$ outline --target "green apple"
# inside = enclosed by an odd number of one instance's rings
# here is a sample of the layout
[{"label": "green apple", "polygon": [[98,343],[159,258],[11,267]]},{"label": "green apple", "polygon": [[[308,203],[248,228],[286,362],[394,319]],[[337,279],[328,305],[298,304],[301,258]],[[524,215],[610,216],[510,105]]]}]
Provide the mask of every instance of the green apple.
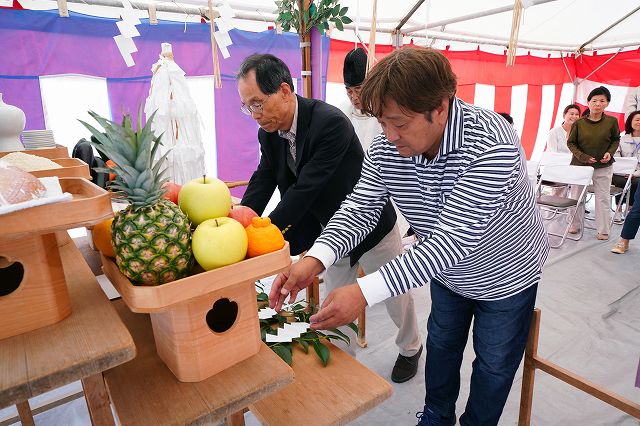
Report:
[{"label": "green apple", "polygon": [[198,225],[192,236],[192,249],[195,259],[206,271],[239,262],[245,258],[248,246],[248,240],[246,232],[243,226],[237,221],[228,217],[220,217],[213,219],[208,219]]},{"label": "green apple", "polygon": [[226,184],[219,179],[203,176],[204,177],[194,179],[183,185],[178,195],[178,204],[180,208],[189,218],[194,225],[198,225],[206,220],[219,217],[227,216],[231,208],[231,194]]}]

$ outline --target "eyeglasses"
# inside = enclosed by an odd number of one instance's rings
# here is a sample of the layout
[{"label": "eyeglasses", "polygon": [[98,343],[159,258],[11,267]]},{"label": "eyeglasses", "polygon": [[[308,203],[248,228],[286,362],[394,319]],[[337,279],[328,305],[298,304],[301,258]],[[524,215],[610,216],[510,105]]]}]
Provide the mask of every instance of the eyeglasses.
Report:
[{"label": "eyeglasses", "polygon": [[241,112],[242,112],[246,115],[251,115],[254,113],[262,113],[263,111],[263,107],[266,102],[268,99],[272,94],[269,94],[262,102],[256,103],[249,105],[247,105],[243,103],[240,107]]}]

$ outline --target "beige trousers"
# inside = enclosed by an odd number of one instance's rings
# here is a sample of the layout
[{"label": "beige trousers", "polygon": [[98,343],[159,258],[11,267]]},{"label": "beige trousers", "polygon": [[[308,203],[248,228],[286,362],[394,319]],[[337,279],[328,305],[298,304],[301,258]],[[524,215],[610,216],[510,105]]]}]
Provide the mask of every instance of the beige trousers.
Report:
[{"label": "beige trousers", "polygon": [[[611,211],[611,202],[610,189],[613,173],[613,167],[610,166],[602,168],[595,168],[592,179],[595,201],[595,214],[596,228],[598,233],[608,235],[610,231]],[[584,204],[576,214],[572,227],[576,228],[580,227],[583,222],[584,212]],[[570,198],[577,199],[582,191],[583,187],[579,185],[572,185]]]},{"label": "beige trousers", "polygon": [[[397,223],[392,230],[373,248],[364,254],[355,265],[351,268],[349,257],[342,258],[332,266],[328,268],[324,276],[327,294],[333,289],[356,282],[359,264],[367,275],[376,271],[385,264],[402,253],[402,244]],[[399,349],[399,353],[404,356],[414,356],[418,351],[422,343],[417,323],[413,296],[410,292],[399,296],[386,299],[385,303],[388,314],[398,328],[398,332],[395,342]]]}]

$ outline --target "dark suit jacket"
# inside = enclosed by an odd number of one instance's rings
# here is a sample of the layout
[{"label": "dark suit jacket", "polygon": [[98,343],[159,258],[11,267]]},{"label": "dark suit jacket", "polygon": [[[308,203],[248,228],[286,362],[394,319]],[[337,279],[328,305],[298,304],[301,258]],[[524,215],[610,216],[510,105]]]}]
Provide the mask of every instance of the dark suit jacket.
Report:
[{"label": "dark suit jacket", "polygon": [[[364,153],[350,121],[340,110],[321,101],[298,96],[298,111],[296,135],[296,174],[292,173],[293,162],[287,163],[289,152],[288,141],[275,132],[269,133],[260,128],[258,135],[261,151],[261,158],[257,170],[253,173],[241,203],[262,214],[276,186],[280,190],[281,201],[270,215],[272,222],[282,230],[286,239],[290,244],[291,253],[295,255],[310,248],[315,240],[346,197],[353,189],[360,177]],[[360,244],[349,253],[352,266],[367,251],[374,247],[394,226],[397,216],[389,201],[385,206],[376,227]]]}]

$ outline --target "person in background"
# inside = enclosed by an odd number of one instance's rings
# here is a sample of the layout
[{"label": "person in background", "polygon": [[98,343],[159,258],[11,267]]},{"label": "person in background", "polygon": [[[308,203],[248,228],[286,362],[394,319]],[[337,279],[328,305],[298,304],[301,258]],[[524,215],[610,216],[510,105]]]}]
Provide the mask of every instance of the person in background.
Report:
[{"label": "person in background", "polygon": [[580,118],[580,107],[575,104],[570,104],[565,107],[563,113],[563,124],[552,129],[549,133],[547,141],[546,150],[552,152],[565,153],[569,154],[571,153],[567,147],[567,137],[574,122]]},{"label": "person in background", "polygon": [[[258,133],[261,155],[258,167],[251,177],[241,203],[262,214],[276,187],[280,190],[281,200],[269,216],[272,222],[281,229],[285,238],[290,244],[291,255],[296,255],[309,248],[360,178],[364,154],[352,125],[338,109],[319,100],[302,98],[294,93],[290,71],[281,59],[269,54],[254,54],[244,60],[237,75],[238,92],[242,103],[241,111],[252,117],[260,126]],[[379,216],[372,220],[370,232],[338,260],[325,274],[324,281],[328,291],[354,281],[359,263],[368,274],[398,255],[402,248],[394,210],[388,201],[382,208]],[[403,383],[415,376],[422,348],[412,295],[407,295],[386,304],[390,315],[399,329],[396,340],[400,352],[393,367],[392,380]]]},{"label": "person in background", "polygon": [[514,121],[512,117],[508,113],[504,112],[498,112],[498,114],[504,118],[507,122],[513,126],[514,125]]},{"label": "person in background", "polygon": [[[624,157],[635,157],[640,162],[640,111],[633,111],[627,118],[625,124],[625,133],[621,138],[618,150],[616,152],[615,156]],[[640,177],[640,163],[639,163],[632,177],[629,199],[633,205],[634,199]],[[612,178],[612,184],[623,189],[627,181],[628,176],[614,174]],[[616,204],[620,203],[621,194],[616,197]],[[616,220],[621,213],[617,210]],[[622,219],[618,220],[613,221],[622,223]],[[631,209],[632,205],[628,208]]]},{"label": "person in background", "polygon": [[419,425],[456,425],[455,409],[460,387],[460,368],[472,324],[472,338],[475,355],[469,397],[459,424],[492,426],[498,423],[525,348],[542,267],[549,250],[548,240],[529,180],[520,142],[514,129],[494,112],[467,104],[456,97],[457,79],[447,58],[435,49],[406,47],[392,52],[374,66],[363,83],[361,94],[363,110],[381,121],[384,133],[373,140],[364,163],[361,178],[307,254],[286,273],[277,276],[270,293],[270,305],[278,311],[288,296],[293,298],[312,281],[315,275],[331,265],[368,233],[371,223],[391,196],[418,236],[418,242],[412,249],[354,283],[335,290],[327,296],[321,310],[310,319],[312,329],[328,329],[352,321],[364,307],[407,292],[412,288],[429,285],[431,296],[425,374],[426,395],[424,409],[418,413]]},{"label": "person in background", "polygon": [[636,191],[633,206],[628,213],[623,225],[623,230],[622,228],[620,239],[610,251],[617,254],[623,254],[627,252],[629,248],[629,242],[636,237],[640,224],[640,191]]},{"label": "person in background", "polygon": [[[340,108],[350,120],[356,132],[365,153],[375,137],[382,133],[382,127],[376,118],[364,114],[361,109],[362,107],[359,97],[362,83],[365,79],[367,66],[367,54],[363,48],[357,48],[348,52],[345,57],[343,67],[343,78],[347,95],[349,100],[340,105]],[[412,235],[413,231],[410,228],[408,223],[402,214],[395,207],[399,231],[401,236],[408,235]]]},{"label": "person in background", "polygon": [[640,110],[640,86],[634,88],[630,88],[625,98],[623,107],[623,111],[625,115],[625,121],[632,112]]},{"label": "person in background", "polygon": [[[610,189],[612,174],[613,155],[619,147],[620,135],[617,119],[604,113],[611,99],[610,91],[605,86],[600,86],[589,93],[588,97],[589,115],[578,120],[573,125],[567,141],[567,146],[573,155],[571,165],[589,166],[594,168],[592,181],[594,189],[596,225],[597,231],[596,238],[600,240],[609,240],[611,206]],[[569,232],[578,234],[584,211],[580,210],[575,216]],[[582,190],[581,185],[572,185],[571,194],[573,198],[578,197]]]},{"label": "person in background", "polygon": [[361,107],[359,96],[362,83],[366,77],[367,58],[367,54],[363,48],[357,48],[348,52],[345,57],[343,67],[343,77],[346,91],[349,101],[340,105],[340,108],[350,120],[353,125],[357,135],[364,150],[366,152],[374,138],[382,132],[382,128],[376,119],[361,112]]}]

